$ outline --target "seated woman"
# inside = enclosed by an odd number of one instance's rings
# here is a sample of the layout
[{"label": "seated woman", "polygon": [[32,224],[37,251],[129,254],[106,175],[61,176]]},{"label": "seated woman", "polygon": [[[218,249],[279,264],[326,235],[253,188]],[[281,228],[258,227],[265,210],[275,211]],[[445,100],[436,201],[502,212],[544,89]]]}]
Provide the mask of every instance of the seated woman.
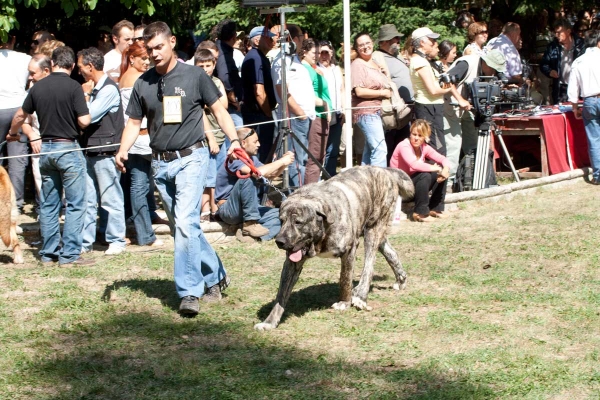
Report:
[{"label": "seated woman", "polygon": [[[447,158],[440,154],[428,144],[431,134],[431,128],[428,122],[422,119],[417,119],[411,124],[410,137],[399,143],[392,156],[389,167],[401,169],[406,172],[411,178],[415,187],[415,194],[414,199],[415,207],[412,216],[412,221],[423,222],[430,222],[437,218],[443,218],[447,215],[443,214],[446,189],[445,182],[449,175],[450,164]],[[433,161],[433,164],[427,163],[427,160]],[[431,190],[431,197],[428,196]]]}]

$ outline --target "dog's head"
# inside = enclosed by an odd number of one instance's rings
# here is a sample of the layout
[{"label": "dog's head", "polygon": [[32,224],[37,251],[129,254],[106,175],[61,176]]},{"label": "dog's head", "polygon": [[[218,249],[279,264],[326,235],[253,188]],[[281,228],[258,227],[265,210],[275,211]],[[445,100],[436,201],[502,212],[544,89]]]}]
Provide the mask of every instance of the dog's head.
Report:
[{"label": "dog's head", "polygon": [[318,202],[313,201],[303,198],[296,201],[292,197],[282,204],[280,211],[281,229],[275,239],[277,246],[281,249],[286,250],[288,258],[293,262],[298,262],[305,257],[314,257],[320,250],[322,242],[326,235],[327,221],[326,213]]}]

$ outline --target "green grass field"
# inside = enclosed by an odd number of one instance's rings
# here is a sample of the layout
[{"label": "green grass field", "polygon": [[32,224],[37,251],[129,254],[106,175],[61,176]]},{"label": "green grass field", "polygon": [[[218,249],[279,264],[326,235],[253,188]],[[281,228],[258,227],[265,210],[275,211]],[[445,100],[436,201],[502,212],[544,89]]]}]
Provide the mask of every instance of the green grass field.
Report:
[{"label": "green grass field", "polygon": [[380,255],[369,301],[374,311],[335,311],[329,308],[338,296],[339,260],[313,259],[306,264],[278,330],[257,333],[252,326],[268,315],[278,286],[284,255],[273,243],[216,245],[233,282],[221,304],[201,304],[201,313],[196,319],[182,319],[176,312],[179,303],[172,279],[172,250],[145,252],[131,245],[130,252],[112,258],[95,251],[96,266],[70,269],[42,266],[28,250],[24,266],[8,264],[12,256],[8,251],[0,253],[0,399],[490,399],[600,399],[600,335],[599,188],[582,182],[577,185],[551,189],[505,201],[461,205],[451,219],[430,224],[402,223],[400,233],[390,237],[409,276],[406,291],[392,291],[393,274]]}]

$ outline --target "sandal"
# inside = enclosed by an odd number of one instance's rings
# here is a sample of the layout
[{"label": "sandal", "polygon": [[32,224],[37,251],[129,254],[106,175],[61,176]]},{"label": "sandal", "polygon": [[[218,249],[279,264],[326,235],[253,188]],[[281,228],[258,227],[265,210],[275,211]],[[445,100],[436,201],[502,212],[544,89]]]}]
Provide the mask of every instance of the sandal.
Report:
[{"label": "sandal", "polygon": [[428,215],[421,215],[417,213],[413,213],[412,216],[412,221],[417,222],[434,222],[435,220],[434,218]]},{"label": "sandal", "polygon": [[448,218],[448,214],[444,214],[443,212],[439,212],[432,210],[429,212],[429,216],[436,218],[438,218],[443,219]]}]

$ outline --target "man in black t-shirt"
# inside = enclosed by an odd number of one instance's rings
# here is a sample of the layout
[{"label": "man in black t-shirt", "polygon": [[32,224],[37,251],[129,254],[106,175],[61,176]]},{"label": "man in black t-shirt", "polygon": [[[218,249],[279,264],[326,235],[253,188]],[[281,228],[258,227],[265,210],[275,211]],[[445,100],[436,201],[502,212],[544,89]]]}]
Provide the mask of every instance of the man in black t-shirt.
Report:
[{"label": "man in black t-shirt", "polygon": [[125,172],[124,162],[128,159],[128,151],[137,138],[143,117],[147,117],[155,183],[161,196],[165,210],[175,232],[174,277],[177,292],[181,300],[179,312],[187,316],[195,316],[199,311],[199,298],[203,297],[207,301],[219,300],[223,289],[229,284],[229,279],[219,258],[206,239],[200,227],[200,200],[204,189],[209,157],[209,150],[203,127],[203,109],[206,104],[211,110],[221,128],[231,141],[229,153],[240,146],[233,122],[226,110],[218,100],[220,93],[210,78],[202,69],[178,62],[174,50],[176,39],[165,22],[154,22],[144,29],[144,41],[155,66],[142,75],[135,83],[126,113],[129,117],[116,158],[117,167]]},{"label": "man in black t-shirt", "polygon": [[[72,48],[59,46],[52,54],[52,74],[41,80],[32,87],[23,104],[14,117],[9,134],[18,134],[18,130],[29,115],[36,112],[40,123],[41,145],[40,171],[42,178],[42,191],[44,200],[40,208],[40,225],[43,244],[39,254],[44,263],[57,261],[62,265],[88,265],[94,262],[90,260],[83,260],[80,256],[82,244],[82,235],[86,201],[86,162],[77,141],[79,130],[89,126],[91,119],[81,86],[69,77],[76,61]],[[61,238],[59,222],[59,215],[61,207],[61,194],[64,189],[67,204],[61,245]],[[53,154],[44,153],[57,152]]]},{"label": "man in black t-shirt", "polygon": [[271,162],[267,158],[272,146],[275,127],[271,111],[277,106],[271,72],[271,66],[266,54],[273,48],[274,44],[272,39],[275,35],[262,26],[252,28],[249,37],[252,47],[244,59],[242,66],[242,77],[244,101],[242,107],[243,120],[245,124],[251,124],[261,123],[261,125],[251,126],[257,131],[259,139],[262,144],[258,156],[259,160],[264,163]]}]

